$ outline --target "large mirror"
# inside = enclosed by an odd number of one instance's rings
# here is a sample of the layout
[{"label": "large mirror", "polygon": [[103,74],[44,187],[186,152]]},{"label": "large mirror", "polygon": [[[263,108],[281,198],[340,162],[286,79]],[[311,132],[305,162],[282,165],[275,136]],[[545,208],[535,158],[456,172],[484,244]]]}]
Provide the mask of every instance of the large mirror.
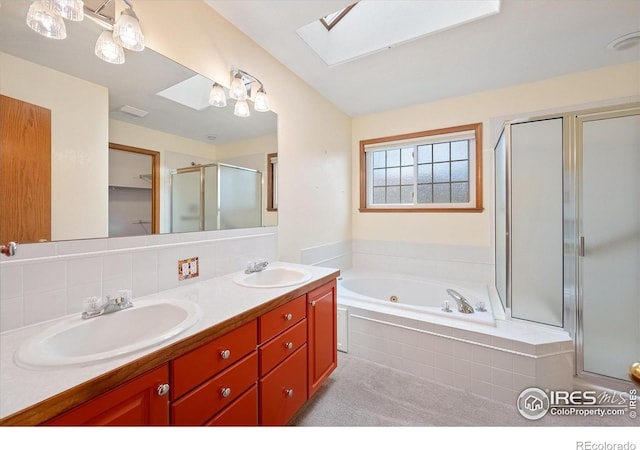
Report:
[{"label": "large mirror", "polygon": [[[0,10],[0,91],[3,101],[3,124],[14,123],[15,115],[5,108],[6,98],[50,111],[50,154],[48,158],[23,161],[20,170],[3,165],[0,185],[10,184],[29,187],[43,177],[29,168],[50,165],[50,185],[41,196],[50,198],[49,235],[28,239],[5,235],[1,239],[25,242],[92,238],[198,230],[203,229],[224,229],[277,225],[277,211],[272,205],[273,180],[267,178],[277,160],[277,118],[276,113],[251,111],[250,117],[235,117],[233,100],[223,109],[208,104],[212,81],[147,48],[141,52],[125,51],[125,64],[115,65],[103,61],[94,55],[95,42],[104,28],[86,17],[82,22],[65,21],[68,38],[54,41],[39,35],[26,25],[26,15],[32,0],[3,1]],[[36,221],[10,212],[6,201],[0,207],[5,218],[20,229]],[[184,182],[195,173],[206,172],[206,184]],[[0,157],[6,159],[9,145],[2,145]],[[84,2],[89,7],[102,4],[104,0]],[[189,185],[189,190],[176,192],[176,186]],[[242,214],[243,208],[251,208],[250,215]],[[201,208],[207,208],[205,221]],[[219,80],[226,86],[229,80]]]}]

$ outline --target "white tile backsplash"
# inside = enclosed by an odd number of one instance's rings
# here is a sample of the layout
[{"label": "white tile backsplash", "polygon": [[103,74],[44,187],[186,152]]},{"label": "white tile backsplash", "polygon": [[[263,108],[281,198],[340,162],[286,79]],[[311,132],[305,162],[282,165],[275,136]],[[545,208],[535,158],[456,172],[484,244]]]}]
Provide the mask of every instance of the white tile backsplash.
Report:
[{"label": "white tile backsplash", "polygon": [[384,271],[431,278],[455,280],[493,284],[494,276],[494,256],[493,249],[489,247],[442,245],[408,242],[364,240],[356,239],[352,241],[352,267],[365,270]]},{"label": "white tile backsplash", "polygon": [[[67,241],[20,245],[16,256],[10,258],[0,255],[0,332],[54,319],[81,311],[84,297],[114,295],[121,289],[132,289],[134,298],[152,294],[188,283],[193,283],[241,270],[250,259],[265,258],[272,261],[277,260],[277,228],[258,228],[253,229],[143,236],[120,238]],[[190,280],[178,281],[177,260],[199,256],[200,277]]]}]

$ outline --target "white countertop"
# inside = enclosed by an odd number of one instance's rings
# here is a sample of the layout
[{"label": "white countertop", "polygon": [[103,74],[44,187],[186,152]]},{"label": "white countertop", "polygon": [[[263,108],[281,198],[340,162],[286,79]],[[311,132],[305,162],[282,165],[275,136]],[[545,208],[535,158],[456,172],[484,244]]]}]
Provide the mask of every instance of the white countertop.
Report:
[{"label": "white countertop", "polygon": [[184,286],[150,295],[133,299],[134,305],[136,300],[151,299],[181,299],[196,303],[202,308],[202,317],[195,325],[176,336],[157,345],[116,358],[82,367],[74,366],[36,370],[19,367],[14,361],[14,354],[23,342],[37,333],[63,319],[59,319],[13,330],[0,334],[0,419],[4,418],[101,375],[214,326],[306,285],[337,272],[336,269],[276,262],[269,266],[281,266],[302,267],[312,273],[311,279],[302,284],[279,288],[261,288],[243,287],[233,282],[234,273],[200,282],[191,283]]}]

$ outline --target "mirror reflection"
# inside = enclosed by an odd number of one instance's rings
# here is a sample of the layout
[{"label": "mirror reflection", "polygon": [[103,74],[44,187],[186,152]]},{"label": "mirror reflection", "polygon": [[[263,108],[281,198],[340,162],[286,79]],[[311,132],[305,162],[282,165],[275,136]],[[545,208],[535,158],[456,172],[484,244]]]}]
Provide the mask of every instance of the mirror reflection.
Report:
[{"label": "mirror reflection", "polygon": [[[126,62],[119,65],[106,63],[95,56],[94,45],[103,28],[91,20],[66,22],[67,39],[51,40],[37,34],[24,23],[30,0],[3,2],[0,17],[0,93],[2,97],[2,122],[12,127],[4,127],[0,155],[3,184],[20,187],[14,195],[0,194],[3,209],[0,241],[36,242],[42,240],[60,240],[276,225],[277,211],[266,187],[276,188],[268,177],[277,151],[277,116],[272,112],[257,112],[251,107],[250,117],[235,117],[233,101],[223,108],[210,106],[208,97],[214,82],[147,48],[141,52],[126,52]],[[5,129],[24,130],[17,120],[21,118],[30,126],[43,127],[45,137],[16,143],[16,136],[5,136]],[[178,174],[201,172],[204,180],[190,193],[175,193]],[[48,205],[17,210],[25,201],[13,198],[21,195],[48,200]],[[47,184],[40,193],[33,194],[35,184]],[[46,148],[29,155],[21,148]],[[171,216],[181,211],[183,221],[179,224]],[[21,154],[22,160],[11,160],[12,152]],[[45,119],[34,121],[37,114],[43,114]]]}]

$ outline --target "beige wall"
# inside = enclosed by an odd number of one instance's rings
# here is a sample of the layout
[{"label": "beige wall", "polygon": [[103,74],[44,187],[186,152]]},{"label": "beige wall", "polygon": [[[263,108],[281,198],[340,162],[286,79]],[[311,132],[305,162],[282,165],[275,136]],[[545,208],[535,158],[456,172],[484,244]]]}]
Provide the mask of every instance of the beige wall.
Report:
[{"label": "beige wall", "polygon": [[[479,93],[353,119],[352,138],[352,238],[357,239],[388,240],[453,245],[492,246],[493,186],[493,148],[504,120],[519,118],[541,113],[571,110],[576,107],[628,101],[630,97],[640,96],[640,63],[633,63],[497,90]],[[375,213],[359,213],[359,140],[472,123],[483,122],[484,213],[409,213],[397,214]]]},{"label": "beige wall", "polygon": [[51,110],[52,123],[51,138],[52,154],[51,167],[52,177],[51,224],[52,240],[78,239],[108,236],[108,192],[105,188],[108,182],[108,92],[106,88],[4,53],[0,52],[0,92],[4,95],[22,100]]},{"label": "beige wall", "polygon": [[255,43],[200,0],[159,1],[139,0],[134,5],[143,25],[147,45],[174,60],[228,87],[230,69],[240,68],[258,77],[264,84],[269,95],[272,109],[278,114],[278,137],[280,201],[278,214],[279,258],[286,261],[299,262],[301,249],[331,242],[341,241],[350,238],[350,209],[351,119],[330,103]]}]

